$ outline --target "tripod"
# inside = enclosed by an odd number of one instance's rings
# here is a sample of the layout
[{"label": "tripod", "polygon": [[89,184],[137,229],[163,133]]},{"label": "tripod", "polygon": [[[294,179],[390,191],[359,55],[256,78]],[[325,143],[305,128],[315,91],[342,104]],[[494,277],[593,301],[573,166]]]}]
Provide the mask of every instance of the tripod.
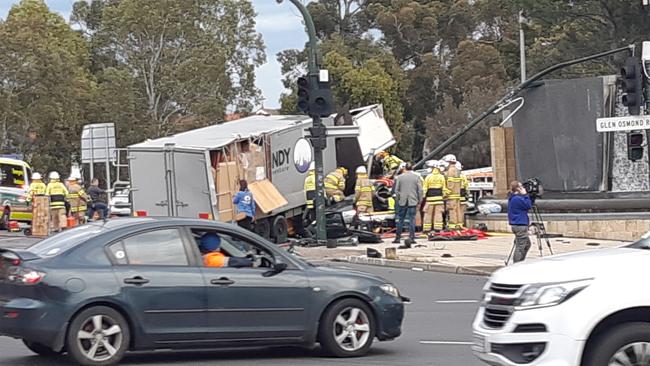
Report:
[{"label": "tripod", "polygon": [[[549,251],[552,256],[554,254],[551,245],[541,214],[537,206],[534,203],[532,206],[532,213],[533,219],[529,226],[535,227],[535,233],[538,249],[541,257],[543,257],[543,240],[544,240]],[[516,246],[514,242],[508,257],[505,262],[506,267],[507,266],[514,253]]]}]

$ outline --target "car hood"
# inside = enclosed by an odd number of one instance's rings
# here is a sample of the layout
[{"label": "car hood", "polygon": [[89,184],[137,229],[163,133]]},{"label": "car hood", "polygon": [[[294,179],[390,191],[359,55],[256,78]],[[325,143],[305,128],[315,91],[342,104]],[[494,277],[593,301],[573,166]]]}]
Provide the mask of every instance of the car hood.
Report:
[{"label": "car hood", "polygon": [[382,284],[391,282],[388,281],[379,276],[361,271],[355,270],[342,266],[316,266],[312,270],[329,274],[347,276],[361,278],[372,281]]},{"label": "car hood", "polygon": [[536,260],[529,260],[506,267],[495,272],[491,278],[491,282],[509,284],[520,284],[543,283],[570,281],[615,274],[619,275],[634,269],[645,268],[650,258],[650,250],[646,250],[631,248],[619,247],[606,249],[597,249],[552,256]]}]

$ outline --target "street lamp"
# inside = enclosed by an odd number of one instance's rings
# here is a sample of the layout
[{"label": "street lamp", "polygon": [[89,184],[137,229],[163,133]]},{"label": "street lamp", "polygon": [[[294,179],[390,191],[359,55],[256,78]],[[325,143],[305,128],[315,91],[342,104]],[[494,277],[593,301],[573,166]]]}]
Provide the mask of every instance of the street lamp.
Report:
[{"label": "street lamp", "polygon": [[[327,241],[327,237],[325,221],[325,205],[323,175],[323,151],[326,147],[326,129],[321,120],[321,115],[314,111],[310,111],[309,115],[313,120],[313,127],[309,129],[311,134],[310,138],[314,151],[314,156],[316,184],[315,210],[316,212],[316,238],[319,243],[326,243],[327,247],[335,247],[335,243]],[[289,0],[300,12],[304,20],[309,40],[308,80],[310,80],[309,86],[312,91],[316,91],[319,86],[319,81],[323,83],[328,82],[320,79],[320,66],[317,40],[315,28],[312,17],[306,7],[298,0]],[[277,4],[281,4],[284,0],[276,0]]]}]

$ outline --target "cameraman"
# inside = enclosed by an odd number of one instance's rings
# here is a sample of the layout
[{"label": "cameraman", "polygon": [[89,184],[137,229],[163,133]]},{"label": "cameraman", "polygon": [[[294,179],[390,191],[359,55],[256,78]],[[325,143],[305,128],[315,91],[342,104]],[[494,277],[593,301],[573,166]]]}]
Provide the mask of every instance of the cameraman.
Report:
[{"label": "cameraman", "polygon": [[532,207],[532,202],[526,190],[519,181],[512,181],[508,201],[508,219],[515,237],[514,243],[515,249],[513,260],[515,262],[519,262],[524,260],[531,245],[528,234],[529,224],[528,212]]}]

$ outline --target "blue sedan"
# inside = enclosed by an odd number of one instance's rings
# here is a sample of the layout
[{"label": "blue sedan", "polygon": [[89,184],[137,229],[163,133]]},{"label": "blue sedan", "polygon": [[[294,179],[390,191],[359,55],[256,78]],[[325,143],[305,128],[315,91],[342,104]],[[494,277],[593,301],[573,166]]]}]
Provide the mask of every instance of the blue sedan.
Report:
[{"label": "blue sedan", "polygon": [[[274,346],[298,345],[309,347],[319,342],[326,354],[337,357],[357,357],[367,353],[375,338],[381,341],[392,340],[401,334],[405,298],[387,281],[367,273],[316,266],[295,257],[258,236],[228,224],[201,220],[170,218],[131,218],[92,223],[64,232],[44,240],[25,250],[0,249],[0,335],[21,339],[29,349],[45,357],[65,353],[77,364],[94,366],[117,364],[127,351],[184,348]],[[234,263],[250,261],[253,267],[204,267],[200,248],[201,238],[207,234],[217,234],[221,240],[220,251]]]}]

